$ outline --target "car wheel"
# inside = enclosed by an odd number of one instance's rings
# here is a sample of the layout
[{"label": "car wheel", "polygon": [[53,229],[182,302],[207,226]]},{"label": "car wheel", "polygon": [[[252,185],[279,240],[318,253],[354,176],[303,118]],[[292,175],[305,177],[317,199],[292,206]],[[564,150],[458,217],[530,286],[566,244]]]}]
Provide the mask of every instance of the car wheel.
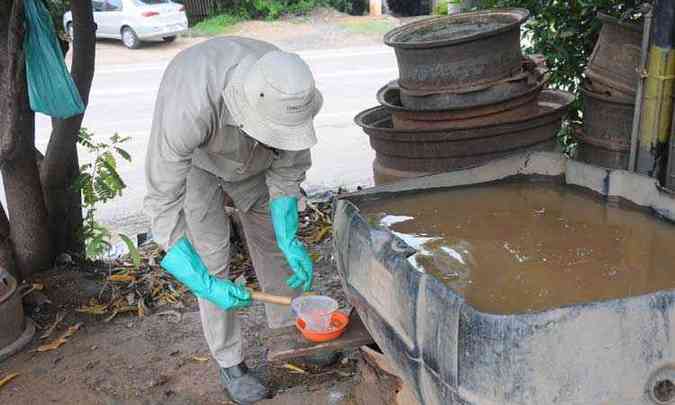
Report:
[{"label": "car wheel", "polygon": [[173,42],[175,41],[177,37],[174,35],[175,36],[171,36],[165,37],[163,38],[164,42],[171,43],[169,42]]},{"label": "car wheel", "polygon": [[121,33],[122,41],[125,46],[130,49],[136,49],[140,47],[141,42],[134,30],[130,27],[123,27]]},{"label": "car wheel", "polygon": [[74,41],[74,34],[73,23],[71,22],[67,24],[67,33],[69,41],[72,42]]}]

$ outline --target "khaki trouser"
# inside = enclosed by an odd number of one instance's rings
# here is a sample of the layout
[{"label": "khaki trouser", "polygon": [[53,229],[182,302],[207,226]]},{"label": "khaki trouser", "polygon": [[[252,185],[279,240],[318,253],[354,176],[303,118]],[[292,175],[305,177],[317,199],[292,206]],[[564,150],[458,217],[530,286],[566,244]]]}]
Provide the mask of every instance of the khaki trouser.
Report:
[{"label": "khaki trouser", "polygon": [[[189,239],[201,257],[211,274],[224,278],[228,278],[230,253],[229,249],[231,225],[224,209],[225,192],[219,179],[215,176],[196,167],[192,167],[187,179],[184,209]],[[283,255],[277,246],[268,209],[268,199],[267,190],[263,187],[258,191],[261,196],[247,212],[239,212],[249,251],[256,274],[263,291],[272,294],[296,296],[301,292],[290,289],[286,284],[286,279],[292,274]],[[243,359],[240,323],[235,311],[224,311],[209,301],[199,299],[200,314],[207,343],[214,357],[221,367],[230,367],[241,363]],[[289,307],[265,304],[268,326],[273,329],[292,325],[295,319]]]}]

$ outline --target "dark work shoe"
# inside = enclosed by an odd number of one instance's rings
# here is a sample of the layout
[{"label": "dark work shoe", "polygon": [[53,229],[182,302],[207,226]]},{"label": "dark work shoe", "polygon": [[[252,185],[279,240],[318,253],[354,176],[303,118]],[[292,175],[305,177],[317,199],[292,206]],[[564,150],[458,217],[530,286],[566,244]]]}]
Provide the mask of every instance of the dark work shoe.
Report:
[{"label": "dark work shoe", "polygon": [[220,369],[220,378],[224,388],[231,400],[241,405],[248,405],[267,398],[268,391],[264,384],[257,378],[250,374],[247,366],[243,363],[236,366]]}]

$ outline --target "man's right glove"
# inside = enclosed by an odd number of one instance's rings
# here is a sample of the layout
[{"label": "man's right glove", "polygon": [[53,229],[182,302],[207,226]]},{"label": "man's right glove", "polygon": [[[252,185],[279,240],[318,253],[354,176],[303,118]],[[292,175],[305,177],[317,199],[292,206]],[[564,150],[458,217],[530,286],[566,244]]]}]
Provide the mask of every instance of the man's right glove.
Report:
[{"label": "man's right glove", "polygon": [[243,286],[234,283],[228,280],[209,275],[207,268],[189,241],[185,238],[181,238],[174,246],[170,248],[160,265],[194,293],[197,297],[208,300],[225,310],[235,309],[245,307],[251,304],[251,295],[249,290]]}]

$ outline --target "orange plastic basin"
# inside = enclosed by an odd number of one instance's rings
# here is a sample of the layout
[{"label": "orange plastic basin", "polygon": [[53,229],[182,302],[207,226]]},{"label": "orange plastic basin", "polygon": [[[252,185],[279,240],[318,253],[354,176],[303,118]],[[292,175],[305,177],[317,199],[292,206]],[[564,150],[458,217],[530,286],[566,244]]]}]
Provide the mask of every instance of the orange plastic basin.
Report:
[{"label": "orange plastic basin", "polygon": [[328,342],[339,338],[345,331],[349,323],[349,319],[348,315],[340,311],[335,311],[331,317],[331,330],[324,332],[318,332],[307,329],[304,321],[299,318],[296,321],[296,326],[306,340],[316,343]]}]

